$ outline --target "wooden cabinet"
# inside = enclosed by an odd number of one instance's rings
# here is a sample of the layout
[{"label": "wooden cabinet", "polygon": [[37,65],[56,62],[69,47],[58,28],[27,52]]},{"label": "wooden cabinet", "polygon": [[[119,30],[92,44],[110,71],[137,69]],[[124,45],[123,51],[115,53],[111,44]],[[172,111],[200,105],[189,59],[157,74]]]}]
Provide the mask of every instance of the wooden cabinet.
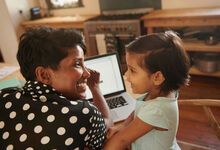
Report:
[{"label": "wooden cabinet", "polygon": [[[87,44],[87,36],[84,31],[85,28],[84,23],[89,19],[97,16],[99,15],[78,15],[76,16],[71,16],[55,17],[51,17],[39,19],[30,21],[26,21],[21,24],[25,29],[32,27],[47,26],[47,27],[60,28],[75,28],[80,30],[83,31],[85,38]],[[89,56],[90,56],[90,52],[88,49],[87,54]]]},{"label": "wooden cabinet", "polygon": [[[148,34],[154,32],[155,28],[170,27],[170,28],[175,27],[173,28],[182,27],[203,26],[220,26],[220,8],[192,8],[188,9],[174,9],[160,10],[156,10],[151,13],[144,16],[140,19],[144,21],[144,27],[148,28],[147,29]],[[216,45],[206,45],[204,42],[200,41],[192,41],[190,42],[184,42],[184,46],[187,51],[206,52],[220,52],[220,42]],[[195,67],[191,67],[190,72],[190,74],[200,75],[211,76],[220,77],[220,71],[213,73],[207,73],[201,72],[197,69]]]}]

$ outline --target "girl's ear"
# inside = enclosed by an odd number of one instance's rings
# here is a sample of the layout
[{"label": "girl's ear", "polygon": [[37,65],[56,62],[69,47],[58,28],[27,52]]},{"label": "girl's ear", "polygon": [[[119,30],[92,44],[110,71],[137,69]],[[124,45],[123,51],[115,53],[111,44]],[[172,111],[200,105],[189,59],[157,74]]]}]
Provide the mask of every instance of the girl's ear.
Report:
[{"label": "girl's ear", "polygon": [[37,81],[39,81],[45,84],[50,85],[51,81],[51,77],[50,70],[47,68],[45,68],[41,66],[40,66],[36,68],[35,72]]},{"label": "girl's ear", "polygon": [[153,78],[154,84],[159,86],[160,85],[164,82],[165,79],[161,71],[158,71],[153,74]]}]

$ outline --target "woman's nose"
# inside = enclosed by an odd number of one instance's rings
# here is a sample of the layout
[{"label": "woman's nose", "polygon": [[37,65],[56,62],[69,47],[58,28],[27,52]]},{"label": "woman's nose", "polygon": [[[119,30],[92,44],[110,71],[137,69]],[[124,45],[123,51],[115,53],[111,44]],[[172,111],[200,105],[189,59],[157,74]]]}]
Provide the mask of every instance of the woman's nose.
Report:
[{"label": "woman's nose", "polygon": [[87,78],[91,77],[90,76],[90,73],[88,69],[85,67],[84,66],[83,72],[83,76]]}]

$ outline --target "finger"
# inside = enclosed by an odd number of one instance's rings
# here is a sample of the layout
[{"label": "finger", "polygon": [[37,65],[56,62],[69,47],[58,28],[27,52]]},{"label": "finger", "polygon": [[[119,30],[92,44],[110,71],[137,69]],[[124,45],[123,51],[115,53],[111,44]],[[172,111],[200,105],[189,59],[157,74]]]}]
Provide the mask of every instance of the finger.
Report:
[{"label": "finger", "polygon": [[91,72],[93,70],[87,67],[85,67],[88,72]]},{"label": "finger", "polygon": [[95,74],[101,74],[96,70],[90,69],[90,73]]},{"label": "finger", "polygon": [[96,70],[94,70],[90,68],[86,68],[88,67],[85,68],[91,73],[92,73]]},{"label": "finger", "polygon": [[111,139],[109,138],[113,135],[112,134],[108,132],[106,136],[106,139]]}]

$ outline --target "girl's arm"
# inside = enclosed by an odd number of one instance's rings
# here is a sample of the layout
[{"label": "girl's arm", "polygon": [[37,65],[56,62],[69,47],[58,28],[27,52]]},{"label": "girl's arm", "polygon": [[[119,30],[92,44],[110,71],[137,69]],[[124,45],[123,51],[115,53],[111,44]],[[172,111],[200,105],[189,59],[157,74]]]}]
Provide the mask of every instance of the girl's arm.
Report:
[{"label": "girl's arm", "polygon": [[127,126],[129,125],[127,124],[131,124],[130,123],[134,118],[134,111],[133,111],[126,120],[121,123],[119,124],[121,125],[116,125],[110,128],[109,129],[107,133],[107,139],[111,138],[112,136]]},{"label": "girl's arm", "polygon": [[121,130],[116,134],[111,137],[106,143],[103,150],[122,150],[126,148],[127,146],[140,137],[144,135],[150,131],[156,127],[154,127],[144,122],[140,119],[137,116],[129,125]]}]

